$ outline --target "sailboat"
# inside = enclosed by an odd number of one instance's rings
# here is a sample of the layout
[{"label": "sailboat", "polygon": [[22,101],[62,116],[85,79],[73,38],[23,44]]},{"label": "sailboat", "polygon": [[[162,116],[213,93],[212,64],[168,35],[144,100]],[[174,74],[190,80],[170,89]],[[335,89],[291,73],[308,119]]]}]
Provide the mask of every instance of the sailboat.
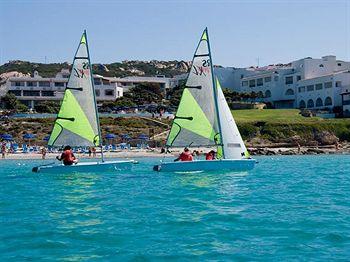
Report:
[{"label": "sailboat", "polygon": [[217,147],[217,159],[213,160],[200,160],[177,162],[164,162],[153,167],[154,171],[175,172],[210,171],[218,170],[245,171],[254,168],[255,160],[251,159],[240,134],[223,93],[219,81],[214,75],[210,47],[208,32],[207,27],[202,35],[194,55],[190,72],[175,116],[169,133],[167,139],[166,148],[203,147]]},{"label": "sailboat", "polygon": [[99,172],[117,170],[131,169],[134,161],[130,160],[122,161],[106,161],[104,160],[100,127],[93,80],[86,31],[84,31],[77,50],[74,57],[72,69],[64,94],[60,109],[55,121],[50,137],[48,141],[48,145],[53,147],[72,146],[101,147],[101,161],[93,162],[83,162],[67,166],[60,164],[52,164],[39,166],[32,168],[32,172],[58,173],[67,172]]}]

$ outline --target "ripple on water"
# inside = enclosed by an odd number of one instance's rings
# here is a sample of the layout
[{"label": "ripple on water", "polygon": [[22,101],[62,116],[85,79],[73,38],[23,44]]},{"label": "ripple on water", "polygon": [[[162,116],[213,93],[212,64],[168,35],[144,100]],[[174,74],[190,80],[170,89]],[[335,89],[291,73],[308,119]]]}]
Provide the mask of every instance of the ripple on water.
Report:
[{"label": "ripple on water", "polygon": [[257,167],[249,173],[225,173],[171,174],[152,172],[152,166],[157,160],[143,158],[132,173],[118,174],[98,174],[52,175],[34,174],[30,172],[31,167],[41,161],[16,161],[6,160],[0,162],[0,219],[1,223],[0,260],[50,259],[71,261],[92,260],[112,260],[116,258],[123,260],[192,260],[196,258],[211,260],[346,260],[350,255],[350,179],[348,173],[350,169],[350,155],[331,156],[302,156],[260,157]]}]

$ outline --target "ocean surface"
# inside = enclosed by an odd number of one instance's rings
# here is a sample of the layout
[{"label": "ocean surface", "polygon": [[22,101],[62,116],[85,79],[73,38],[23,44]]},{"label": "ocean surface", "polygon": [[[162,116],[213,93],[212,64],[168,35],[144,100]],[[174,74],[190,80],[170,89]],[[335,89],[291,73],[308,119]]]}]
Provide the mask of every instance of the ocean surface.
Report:
[{"label": "ocean surface", "polygon": [[95,173],[67,175],[48,175],[31,173],[31,167],[43,161],[0,160],[0,261],[45,260],[90,261],[132,260],[143,261],[165,260],[198,261],[205,260],[226,261],[230,260],[241,261],[321,261],[340,260],[345,261],[350,259],[350,155],[325,155],[321,156],[290,156],[258,157],[259,163],[253,171],[246,173],[205,173],[187,174],[157,173],[152,171],[152,165],[158,163],[159,159],[138,159],[140,163],[133,172],[101,174]]}]

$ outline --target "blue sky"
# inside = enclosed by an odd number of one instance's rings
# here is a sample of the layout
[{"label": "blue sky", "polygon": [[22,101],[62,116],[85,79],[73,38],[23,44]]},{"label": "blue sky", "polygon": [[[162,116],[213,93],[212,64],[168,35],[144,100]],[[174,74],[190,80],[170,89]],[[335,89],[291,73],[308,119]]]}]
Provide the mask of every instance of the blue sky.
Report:
[{"label": "blue sky", "polygon": [[208,26],[214,63],[226,66],[244,67],[257,64],[258,58],[260,66],[280,62],[284,63],[307,56],[316,57],[332,54],[343,60],[350,60],[350,1],[343,0],[325,1],[280,1],[274,0],[248,1],[144,1],[80,0],[70,1],[48,0],[44,1],[22,0],[0,0],[0,64],[16,59],[43,62],[56,62],[71,61],[82,31],[87,29],[92,62],[107,63],[125,60],[173,60],[191,60],[202,30]]}]

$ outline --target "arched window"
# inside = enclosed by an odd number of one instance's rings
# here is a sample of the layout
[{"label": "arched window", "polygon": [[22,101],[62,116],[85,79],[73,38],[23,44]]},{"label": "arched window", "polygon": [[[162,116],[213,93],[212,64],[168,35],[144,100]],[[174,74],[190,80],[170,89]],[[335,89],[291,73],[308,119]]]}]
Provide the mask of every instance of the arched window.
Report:
[{"label": "arched window", "polygon": [[314,106],[314,101],[311,99],[309,99],[307,103],[307,107],[309,108],[313,108]]},{"label": "arched window", "polygon": [[299,104],[300,109],[301,108],[305,108],[306,106],[305,101],[303,100],[301,100]]},{"label": "arched window", "polygon": [[292,89],[288,89],[285,93],[285,95],[294,95],[294,90]]},{"label": "arched window", "polygon": [[325,100],[325,106],[329,106],[332,105],[332,101],[331,97],[327,97]]},{"label": "arched window", "polygon": [[266,98],[271,97],[271,91],[270,90],[266,90],[265,92],[265,96]]},{"label": "arched window", "polygon": [[323,106],[323,102],[321,98],[317,98],[316,103],[316,107],[322,107]]}]

